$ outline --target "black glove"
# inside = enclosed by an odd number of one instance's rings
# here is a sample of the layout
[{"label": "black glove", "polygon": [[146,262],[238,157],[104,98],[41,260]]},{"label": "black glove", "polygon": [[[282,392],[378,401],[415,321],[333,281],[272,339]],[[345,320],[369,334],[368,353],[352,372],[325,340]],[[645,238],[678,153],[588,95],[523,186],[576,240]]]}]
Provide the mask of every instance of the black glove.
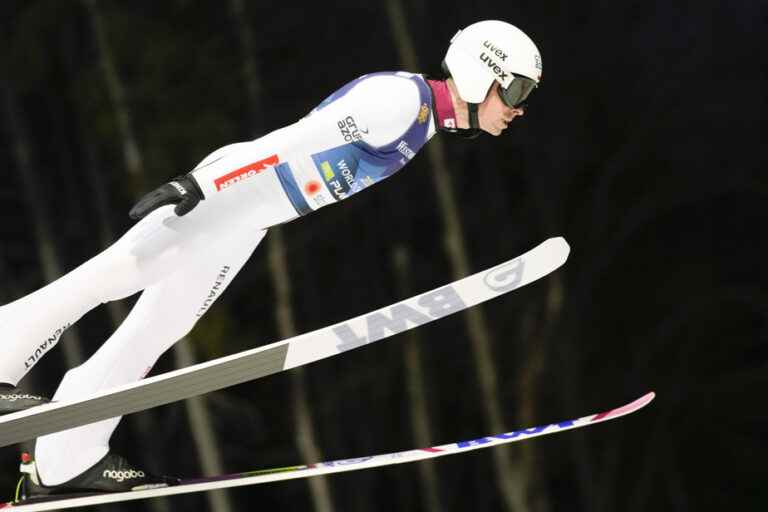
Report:
[{"label": "black glove", "polygon": [[183,216],[190,212],[204,197],[201,189],[191,173],[186,175],[174,178],[174,180],[161,186],[145,195],[134,205],[129,214],[132,219],[137,220],[141,219],[159,207],[171,204],[176,204],[174,211],[178,216]]}]

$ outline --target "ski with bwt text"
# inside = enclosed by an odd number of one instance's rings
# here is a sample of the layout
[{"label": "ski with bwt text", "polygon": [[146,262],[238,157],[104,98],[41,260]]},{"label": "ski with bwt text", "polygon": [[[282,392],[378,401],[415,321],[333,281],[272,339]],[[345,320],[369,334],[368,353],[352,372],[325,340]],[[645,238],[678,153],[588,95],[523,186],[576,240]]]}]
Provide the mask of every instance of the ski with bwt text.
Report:
[{"label": "ski with bwt text", "polygon": [[48,511],[158,497],[257,484],[372,468],[428,459],[511,443],[593,425],[618,418],[635,412],[649,404],[654,399],[655,393],[651,392],[623,406],[601,413],[564,421],[438,446],[344,460],[327,461],[313,464],[261,470],[195,479],[182,480],[180,484],[168,487],[55,499],[37,502],[0,503],[0,509],[7,508],[20,512]]},{"label": "ski with bwt text", "polygon": [[110,418],[121,416],[206,393],[294,368],[382,340],[412,328],[417,327],[515,290],[551,273],[565,263],[571,249],[563,237],[555,237],[547,240],[520,256],[449,284],[366,314],[326,327],[281,341],[145,379],[73,401],[53,402],[0,417],[0,446],[5,446],[52,433]]}]

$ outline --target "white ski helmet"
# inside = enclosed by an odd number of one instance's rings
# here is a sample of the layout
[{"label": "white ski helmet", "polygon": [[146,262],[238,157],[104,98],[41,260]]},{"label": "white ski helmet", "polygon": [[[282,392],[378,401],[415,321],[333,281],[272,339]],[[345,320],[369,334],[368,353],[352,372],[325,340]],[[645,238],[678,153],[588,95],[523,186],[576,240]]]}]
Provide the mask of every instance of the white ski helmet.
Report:
[{"label": "white ski helmet", "polygon": [[487,20],[472,24],[456,33],[452,39],[443,63],[444,68],[453,79],[460,97],[469,104],[479,104],[484,100],[494,80],[499,81],[501,97],[508,106],[515,107],[522,103],[541,80],[542,62],[540,54],[535,44],[523,31],[508,23],[497,20]]}]

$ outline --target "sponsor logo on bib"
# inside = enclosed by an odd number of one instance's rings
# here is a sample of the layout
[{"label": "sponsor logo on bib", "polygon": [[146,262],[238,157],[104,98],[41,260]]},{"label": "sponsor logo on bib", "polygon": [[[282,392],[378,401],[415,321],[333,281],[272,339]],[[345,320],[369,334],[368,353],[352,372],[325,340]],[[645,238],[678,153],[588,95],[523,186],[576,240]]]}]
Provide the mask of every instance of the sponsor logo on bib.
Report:
[{"label": "sponsor logo on bib", "polygon": [[220,191],[258,174],[268,167],[277,165],[280,162],[277,153],[261,160],[254,162],[213,180],[217,191]]},{"label": "sponsor logo on bib", "polygon": [[364,130],[359,128],[355,120],[352,116],[348,116],[343,119],[338,121],[337,125],[342,136],[347,143],[359,141],[363,138],[361,134],[368,134],[368,129]]}]

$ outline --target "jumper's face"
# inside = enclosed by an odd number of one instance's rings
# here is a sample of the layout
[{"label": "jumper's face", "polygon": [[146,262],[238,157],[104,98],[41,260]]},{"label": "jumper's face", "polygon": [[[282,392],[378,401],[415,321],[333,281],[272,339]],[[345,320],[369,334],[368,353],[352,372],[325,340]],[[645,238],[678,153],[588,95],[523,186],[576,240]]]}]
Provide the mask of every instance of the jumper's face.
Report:
[{"label": "jumper's face", "polygon": [[478,120],[480,128],[491,135],[499,136],[516,117],[524,115],[524,110],[521,108],[511,108],[504,104],[498,92],[499,83],[494,81],[488,92],[487,96],[478,108]]}]

